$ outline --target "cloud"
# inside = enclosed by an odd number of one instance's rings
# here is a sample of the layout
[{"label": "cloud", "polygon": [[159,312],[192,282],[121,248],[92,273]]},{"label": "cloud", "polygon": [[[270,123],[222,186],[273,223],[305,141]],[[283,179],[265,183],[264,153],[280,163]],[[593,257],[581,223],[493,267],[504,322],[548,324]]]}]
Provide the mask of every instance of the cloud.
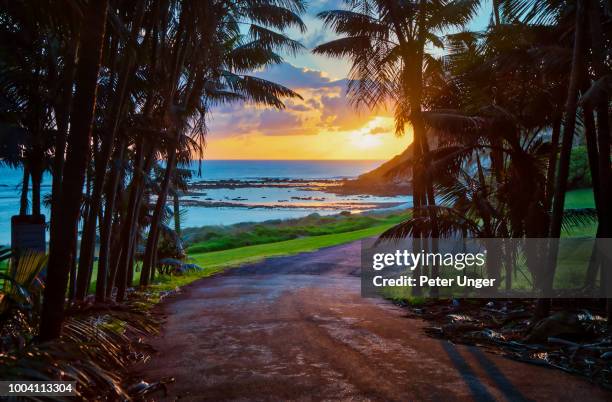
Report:
[{"label": "cloud", "polygon": [[306,100],[306,104],[307,104],[311,107],[317,109],[321,108],[322,104],[321,103],[318,99],[311,98]]},{"label": "cloud", "polygon": [[269,131],[290,130],[299,127],[301,121],[296,115],[283,111],[269,110],[265,110],[260,114],[259,119],[259,129]]},{"label": "cloud", "polygon": [[320,45],[333,39],[330,35],[328,30],[322,27],[318,28],[314,28],[309,34],[305,36],[302,42],[304,46],[308,49],[312,49]]},{"label": "cloud", "polygon": [[343,9],[345,8],[345,4],[344,0],[310,0],[309,5],[308,13],[316,14],[322,11],[330,10]]},{"label": "cloud", "polygon": [[353,130],[362,127],[366,122],[370,120],[370,115],[365,113],[359,113],[351,104],[344,88],[339,94],[330,96],[326,95],[321,97],[322,108],[322,123],[326,125],[330,130],[341,131]]},{"label": "cloud", "polygon": [[272,81],[285,86],[299,91],[300,88],[325,88],[341,86],[343,80],[333,81],[322,72],[294,66],[288,63],[283,63],[275,65],[255,74],[257,77]]},{"label": "cloud", "polygon": [[299,92],[304,99],[284,99],[286,109],[277,110],[240,102],[217,106],[211,111],[210,134],[216,137],[227,137],[252,134],[268,136],[285,136],[310,135],[325,131],[351,131],[362,128],[373,117],[368,113],[362,113],[355,111],[346,93],[348,80],[331,80],[324,72],[297,67],[285,62],[257,73],[259,77],[283,84]]},{"label": "cloud", "polygon": [[305,104],[297,104],[291,101],[290,101],[286,103],[286,108],[293,111],[300,112],[306,112],[312,110],[312,107],[310,107]]}]

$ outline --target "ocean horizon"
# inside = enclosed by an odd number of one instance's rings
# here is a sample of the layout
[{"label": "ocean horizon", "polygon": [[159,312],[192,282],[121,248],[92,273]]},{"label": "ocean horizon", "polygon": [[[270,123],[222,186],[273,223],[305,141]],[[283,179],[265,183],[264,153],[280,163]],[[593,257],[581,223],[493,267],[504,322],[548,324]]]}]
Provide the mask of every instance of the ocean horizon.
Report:
[{"label": "ocean horizon", "polygon": [[[211,225],[228,225],[245,222],[260,222],[268,220],[297,218],[316,213],[323,215],[335,214],[345,210],[357,212],[383,205],[410,201],[410,196],[394,197],[339,195],[300,187],[259,186],[242,188],[215,188],[203,190],[192,190],[180,199],[185,205],[182,227],[195,227]],[[354,178],[380,165],[384,161],[376,160],[299,160],[217,159],[198,161],[192,161],[188,167],[194,173],[190,183],[234,180],[247,182],[268,179],[277,181],[288,180],[314,180],[319,179],[330,180]],[[0,244],[8,244],[10,240],[10,218],[18,213],[23,169],[13,169],[6,167],[0,167]],[[51,189],[51,174],[45,171],[41,190],[43,201]],[[43,205],[43,213],[49,218],[49,209]],[[197,175],[201,168],[201,175]]]}]

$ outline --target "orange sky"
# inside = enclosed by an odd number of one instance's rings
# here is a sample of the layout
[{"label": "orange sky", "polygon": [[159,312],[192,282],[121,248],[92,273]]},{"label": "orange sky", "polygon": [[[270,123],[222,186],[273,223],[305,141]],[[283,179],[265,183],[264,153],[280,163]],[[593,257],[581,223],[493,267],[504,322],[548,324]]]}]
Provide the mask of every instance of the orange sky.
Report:
[{"label": "orange sky", "polygon": [[[322,159],[363,159],[386,160],[403,151],[411,140],[409,135],[399,138],[392,134],[392,120],[387,117],[370,116],[367,122],[360,127],[352,130],[334,131],[314,128],[315,134],[273,135],[266,135],[265,130],[233,136],[215,138],[214,133],[209,136],[206,151],[207,159],[303,159],[307,160]],[[370,134],[372,128],[387,130],[383,133]],[[297,130],[310,131],[299,126]]]},{"label": "orange sky", "polygon": [[286,100],[286,108],[280,111],[251,105],[237,104],[213,108],[205,155],[206,159],[363,159],[386,160],[402,152],[412,139],[409,127],[405,136],[399,138],[393,134],[393,119],[388,111],[355,110],[346,95],[346,79],[338,79],[325,72],[286,63],[255,75],[286,85],[300,94],[304,98]]}]

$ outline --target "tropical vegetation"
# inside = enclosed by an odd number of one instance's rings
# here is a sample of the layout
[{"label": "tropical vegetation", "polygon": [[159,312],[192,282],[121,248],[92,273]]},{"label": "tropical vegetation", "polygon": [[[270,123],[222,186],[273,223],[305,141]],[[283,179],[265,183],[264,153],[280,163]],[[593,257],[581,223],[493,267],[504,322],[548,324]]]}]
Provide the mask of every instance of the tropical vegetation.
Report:
[{"label": "tropical vegetation", "polygon": [[[341,38],[317,46],[315,52],[335,57],[348,57],[352,64],[349,92],[357,106],[394,108],[397,134],[402,134],[409,122],[413,134],[412,159],[399,168],[412,171],[414,210],[410,219],[385,233],[383,237],[412,237],[416,241],[454,235],[488,238],[560,238],[563,224],[598,220],[597,237],[612,236],[612,205],[609,120],[610,64],[605,50],[610,48],[609,3],[597,0],[557,1],[503,0],[493,1],[491,21],[486,30],[475,32],[465,29],[467,24],[484,1],[346,1],[346,9],[322,12],[319,16]],[[570,183],[570,167],[576,142],[586,144],[590,180],[595,192],[595,209],[566,210],[564,202]],[[556,260],[557,250],[554,243],[531,261],[531,268]],[[595,286],[594,278],[599,272],[604,284],[606,262],[592,258],[587,286]],[[551,290],[555,271],[538,275],[532,270],[537,289]],[[487,267],[489,277],[500,279],[502,274],[501,258],[494,258]],[[550,300],[541,299],[537,314],[544,317],[550,309]]]}]

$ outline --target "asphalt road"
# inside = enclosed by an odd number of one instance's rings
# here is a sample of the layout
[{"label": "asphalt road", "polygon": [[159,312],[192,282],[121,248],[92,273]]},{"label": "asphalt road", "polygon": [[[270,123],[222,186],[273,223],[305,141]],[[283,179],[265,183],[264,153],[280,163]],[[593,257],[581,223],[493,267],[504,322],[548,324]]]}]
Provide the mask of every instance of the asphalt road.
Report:
[{"label": "asphalt road", "polygon": [[181,295],[167,300],[158,307],[168,317],[160,336],[148,340],[159,352],[147,365],[135,368],[135,374],[151,381],[172,375],[177,381],[169,386],[166,398],[160,393],[150,395],[157,400],[221,401],[286,400],[314,401],[325,400],[379,401],[450,400],[507,400],[570,401],[611,400],[612,394],[584,380],[560,371],[520,363],[470,347],[458,345],[426,336],[421,329],[427,324],[420,320],[407,318],[403,310],[384,300],[361,298],[358,273],[360,251],[358,242],[309,253],[277,258],[231,270],[224,274],[201,280],[186,287]]}]

